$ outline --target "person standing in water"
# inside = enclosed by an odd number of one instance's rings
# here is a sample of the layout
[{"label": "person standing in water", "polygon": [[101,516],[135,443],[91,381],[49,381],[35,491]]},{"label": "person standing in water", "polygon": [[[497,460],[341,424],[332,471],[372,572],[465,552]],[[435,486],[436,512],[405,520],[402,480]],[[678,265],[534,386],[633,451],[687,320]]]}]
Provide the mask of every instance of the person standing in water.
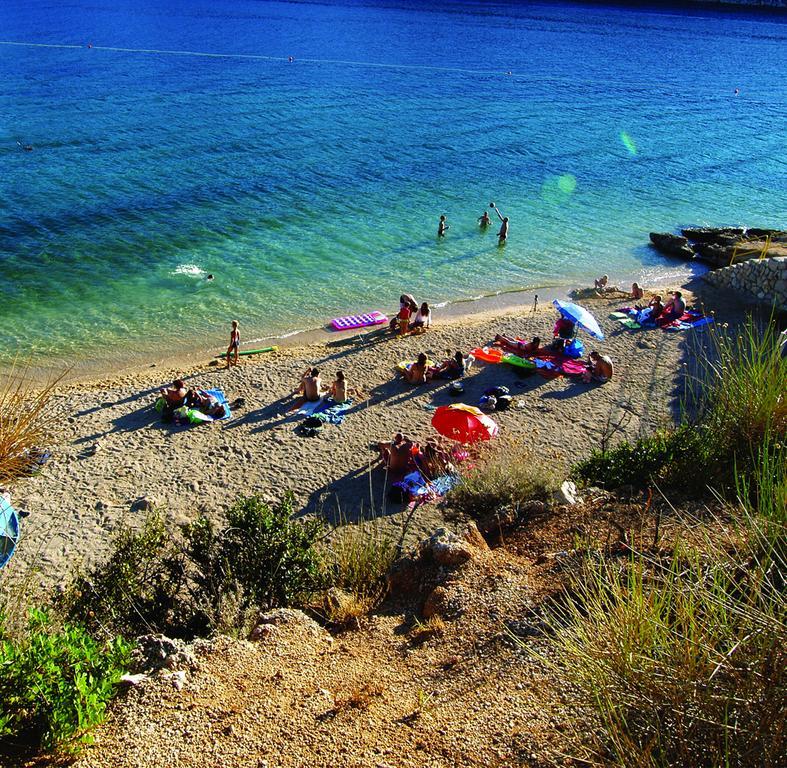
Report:
[{"label": "person standing in water", "polygon": [[438,237],[444,237],[445,233],[449,226],[446,222],[446,216],[441,214],[438,229]]},{"label": "person standing in water", "polygon": [[509,217],[503,217],[493,201],[490,205],[496,212],[501,222],[501,227],[498,233],[499,245],[502,245],[506,243],[509,227]]},{"label": "person standing in water", "polygon": [[238,362],[240,339],[240,334],[238,328],[238,321],[233,319],[230,341],[226,355],[227,368],[229,368],[231,364],[231,355],[234,355],[234,364],[237,366]]},{"label": "person standing in water", "polygon": [[487,211],[485,210],[482,215],[478,219],[479,226],[483,229],[485,229],[493,222],[489,216]]}]

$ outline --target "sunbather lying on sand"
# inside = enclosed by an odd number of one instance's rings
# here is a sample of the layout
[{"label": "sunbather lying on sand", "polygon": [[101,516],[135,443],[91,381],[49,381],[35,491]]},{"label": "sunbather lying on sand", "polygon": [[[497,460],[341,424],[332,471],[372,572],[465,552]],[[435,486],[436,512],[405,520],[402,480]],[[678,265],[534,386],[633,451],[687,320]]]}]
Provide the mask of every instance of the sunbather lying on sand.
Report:
[{"label": "sunbather lying on sand", "polygon": [[186,405],[190,407],[194,408],[207,415],[216,418],[222,418],[225,414],[225,408],[217,399],[203,390],[192,390],[188,391],[186,398]]},{"label": "sunbather lying on sand", "polygon": [[499,334],[497,334],[493,343],[494,346],[498,346],[509,352],[522,356],[537,352],[540,347],[541,342],[540,337],[536,336],[530,342],[526,342]]},{"label": "sunbather lying on sand", "polygon": [[446,360],[439,365],[430,367],[427,371],[427,379],[431,379],[436,376],[453,380],[460,378],[467,372],[471,366],[474,359],[472,355],[465,356],[458,350],[453,357]]}]

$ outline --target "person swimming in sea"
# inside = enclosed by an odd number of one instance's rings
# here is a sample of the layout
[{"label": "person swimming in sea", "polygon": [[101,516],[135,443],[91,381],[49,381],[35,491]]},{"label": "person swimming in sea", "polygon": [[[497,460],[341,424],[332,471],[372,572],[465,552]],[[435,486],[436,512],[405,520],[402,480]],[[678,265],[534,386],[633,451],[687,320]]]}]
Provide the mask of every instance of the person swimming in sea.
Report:
[{"label": "person swimming in sea", "polygon": [[489,216],[487,211],[485,210],[481,216],[478,219],[479,226],[483,229],[487,228],[492,222],[491,218]]}]

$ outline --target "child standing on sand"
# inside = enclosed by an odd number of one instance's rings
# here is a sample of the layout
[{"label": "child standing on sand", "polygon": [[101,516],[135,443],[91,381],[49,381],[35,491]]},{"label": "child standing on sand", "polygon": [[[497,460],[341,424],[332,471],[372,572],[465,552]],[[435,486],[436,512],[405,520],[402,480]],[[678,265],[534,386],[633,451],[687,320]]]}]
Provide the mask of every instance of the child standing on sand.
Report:
[{"label": "child standing on sand", "polygon": [[229,368],[231,364],[231,356],[234,352],[234,364],[238,365],[238,360],[240,340],[240,334],[238,328],[238,320],[233,320],[229,347],[226,354],[227,368]]}]

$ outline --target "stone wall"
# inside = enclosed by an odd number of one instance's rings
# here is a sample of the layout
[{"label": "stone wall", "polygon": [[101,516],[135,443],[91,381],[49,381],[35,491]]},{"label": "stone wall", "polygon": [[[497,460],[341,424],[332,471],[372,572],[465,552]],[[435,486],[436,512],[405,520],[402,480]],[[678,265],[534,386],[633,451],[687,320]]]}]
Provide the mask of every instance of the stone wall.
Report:
[{"label": "stone wall", "polygon": [[755,300],[768,305],[776,304],[778,309],[787,311],[787,257],[776,257],[737,263],[729,267],[710,271],[704,275],[704,279],[712,285],[734,289]]}]

